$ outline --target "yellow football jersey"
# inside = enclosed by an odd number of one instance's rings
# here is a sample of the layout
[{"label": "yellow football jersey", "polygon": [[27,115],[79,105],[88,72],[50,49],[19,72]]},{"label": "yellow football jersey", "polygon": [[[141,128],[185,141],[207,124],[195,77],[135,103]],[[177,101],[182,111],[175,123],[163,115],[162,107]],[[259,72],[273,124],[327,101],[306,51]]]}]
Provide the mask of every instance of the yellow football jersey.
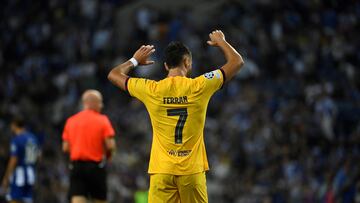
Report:
[{"label": "yellow football jersey", "polygon": [[162,80],[158,81],[140,78],[129,78],[127,82],[127,88],[130,95],[137,98],[144,103],[149,113],[153,130],[153,136],[149,167],[148,173],[152,174],[157,173],[180,175],[187,175],[201,172],[209,170],[205,147],[203,134],[208,103],[212,95],[223,85],[224,79],[224,75],[221,69],[219,69],[194,78],[194,79],[180,76],[172,77],[168,77]]}]

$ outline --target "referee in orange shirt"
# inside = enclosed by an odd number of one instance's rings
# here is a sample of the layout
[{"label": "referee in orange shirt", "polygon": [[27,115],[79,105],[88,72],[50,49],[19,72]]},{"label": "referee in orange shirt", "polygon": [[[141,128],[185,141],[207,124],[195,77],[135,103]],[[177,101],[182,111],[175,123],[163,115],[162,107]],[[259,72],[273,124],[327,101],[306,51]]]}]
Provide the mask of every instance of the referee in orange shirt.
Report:
[{"label": "referee in orange shirt", "polygon": [[114,130],[107,116],[100,113],[103,106],[102,97],[101,93],[96,90],[88,90],[83,93],[82,98],[83,110],[67,119],[62,136],[63,142],[62,148],[64,152],[69,152],[71,161],[70,170],[70,188],[69,193],[72,203],[86,203],[88,198],[89,199],[96,203],[106,203],[107,188],[106,177],[105,160],[111,158],[115,151]]}]

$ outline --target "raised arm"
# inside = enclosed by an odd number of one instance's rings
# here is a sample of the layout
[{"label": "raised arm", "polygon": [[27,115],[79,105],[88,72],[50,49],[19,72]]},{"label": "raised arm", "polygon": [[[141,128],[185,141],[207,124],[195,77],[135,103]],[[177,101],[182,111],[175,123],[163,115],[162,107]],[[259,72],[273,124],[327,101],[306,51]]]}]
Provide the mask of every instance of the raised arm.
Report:
[{"label": "raised arm", "polygon": [[131,59],[119,65],[112,69],[108,75],[108,79],[115,85],[121,89],[126,91],[126,82],[129,76],[128,75],[129,71],[134,67],[139,64],[140,65],[149,65],[154,63],[154,61],[150,61],[148,60],[151,54],[155,52],[154,46],[152,45],[143,45],[136,51]]},{"label": "raised arm", "polygon": [[206,42],[212,46],[218,46],[222,50],[224,54],[226,59],[226,63],[221,67],[225,74],[225,82],[227,82],[231,80],[241,68],[244,64],[244,62],[241,56],[225,39],[223,32],[219,30],[216,30],[209,34],[209,36],[210,40]]}]

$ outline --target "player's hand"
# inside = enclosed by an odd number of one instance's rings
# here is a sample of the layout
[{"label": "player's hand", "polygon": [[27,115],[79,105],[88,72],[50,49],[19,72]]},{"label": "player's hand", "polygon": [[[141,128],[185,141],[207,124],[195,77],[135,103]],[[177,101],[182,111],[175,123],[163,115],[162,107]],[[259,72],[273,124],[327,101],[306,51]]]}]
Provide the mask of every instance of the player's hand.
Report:
[{"label": "player's hand", "polygon": [[210,40],[207,41],[208,44],[212,46],[219,46],[220,43],[225,41],[225,37],[222,31],[220,30],[216,30],[212,32],[209,35]]},{"label": "player's hand", "polygon": [[149,65],[154,63],[154,61],[148,59],[151,55],[151,54],[155,52],[155,49],[153,45],[143,45],[134,53],[133,58],[135,58],[139,64],[140,65]]}]

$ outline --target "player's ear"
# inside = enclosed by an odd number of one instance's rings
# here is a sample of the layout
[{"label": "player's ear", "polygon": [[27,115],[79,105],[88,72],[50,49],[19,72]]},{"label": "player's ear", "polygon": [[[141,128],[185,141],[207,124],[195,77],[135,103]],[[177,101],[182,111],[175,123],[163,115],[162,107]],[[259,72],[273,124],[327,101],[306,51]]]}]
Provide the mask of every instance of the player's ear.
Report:
[{"label": "player's ear", "polygon": [[103,101],[102,103],[101,101],[99,105],[100,111],[103,109],[104,105]]},{"label": "player's ear", "polygon": [[192,62],[191,58],[187,56],[185,56],[183,60],[185,61],[183,61],[185,66],[187,69],[191,68]]},{"label": "player's ear", "polygon": [[164,66],[167,71],[169,71],[169,68],[167,64],[165,63],[167,62],[164,62]]}]

